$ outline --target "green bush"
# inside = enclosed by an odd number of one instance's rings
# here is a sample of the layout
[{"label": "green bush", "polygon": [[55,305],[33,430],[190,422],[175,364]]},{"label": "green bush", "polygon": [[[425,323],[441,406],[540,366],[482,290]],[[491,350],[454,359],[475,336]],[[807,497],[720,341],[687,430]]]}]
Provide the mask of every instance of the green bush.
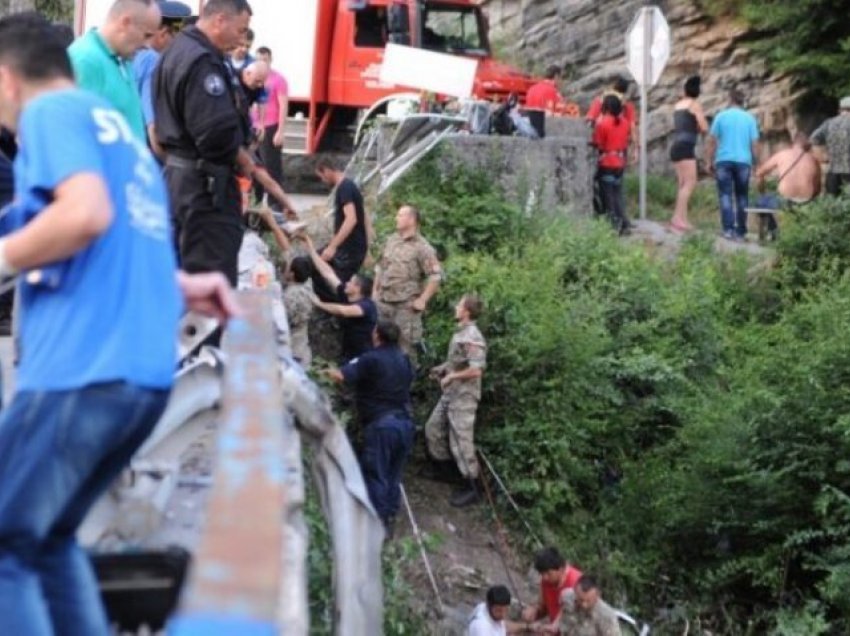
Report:
[{"label": "green bush", "polygon": [[[425,211],[425,236],[447,247],[446,280],[427,317],[428,363],[441,360],[452,331],[451,306],[463,292],[479,293],[488,307],[480,322],[488,344],[488,364],[478,422],[479,440],[541,534],[565,547],[571,560],[600,576],[609,598],[649,616],[672,603],[704,627],[725,634],[847,633],[850,538],[850,274],[850,251],[844,244],[850,217],[850,200],[830,200],[802,209],[784,229],[774,268],[742,256],[716,255],[709,239],[689,238],[675,260],[657,258],[640,246],[619,241],[604,223],[525,212],[488,181],[460,173],[452,186],[440,181],[435,162],[421,166],[402,181],[388,208],[412,200]],[[421,387],[420,416],[437,400],[434,385]],[[473,198],[496,203],[476,207],[467,202]]]}]

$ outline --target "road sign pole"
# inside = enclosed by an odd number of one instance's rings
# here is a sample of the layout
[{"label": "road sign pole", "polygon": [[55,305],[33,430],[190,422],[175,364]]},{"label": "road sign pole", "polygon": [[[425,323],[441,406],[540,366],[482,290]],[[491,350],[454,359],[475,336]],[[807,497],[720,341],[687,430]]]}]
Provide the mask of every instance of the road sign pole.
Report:
[{"label": "road sign pole", "polygon": [[645,221],[647,214],[647,176],[648,160],[647,156],[648,114],[648,89],[652,74],[651,61],[651,50],[653,39],[653,17],[650,9],[645,7],[641,9],[643,25],[643,80],[640,84],[640,125],[639,172],[639,196],[640,218]]}]

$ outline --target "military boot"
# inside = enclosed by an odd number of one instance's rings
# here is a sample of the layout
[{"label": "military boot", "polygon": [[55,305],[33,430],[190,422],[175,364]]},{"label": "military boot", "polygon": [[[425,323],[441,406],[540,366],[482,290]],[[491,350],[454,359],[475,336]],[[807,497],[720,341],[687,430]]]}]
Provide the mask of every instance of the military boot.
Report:
[{"label": "military boot", "polygon": [[470,506],[479,502],[482,497],[481,488],[477,479],[469,481],[467,486],[456,491],[452,495],[450,499],[450,504],[454,507],[462,508]]}]

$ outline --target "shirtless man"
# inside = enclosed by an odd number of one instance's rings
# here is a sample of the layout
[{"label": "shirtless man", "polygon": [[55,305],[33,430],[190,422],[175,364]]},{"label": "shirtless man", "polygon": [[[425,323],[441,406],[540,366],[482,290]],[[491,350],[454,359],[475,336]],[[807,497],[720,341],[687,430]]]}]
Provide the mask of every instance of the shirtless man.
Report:
[{"label": "shirtless man", "polygon": [[[775,173],[779,179],[777,187],[779,197],[778,208],[785,208],[810,201],[821,192],[821,169],[820,164],[812,152],[808,136],[802,132],[795,134],[792,147],[777,152],[759,167],[756,173],[756,180],[759,191],[764,192],[766,185],[766,178]],[[775,240],[777,226],[775,218],[772,214],[768,219],[768,230]]]}]

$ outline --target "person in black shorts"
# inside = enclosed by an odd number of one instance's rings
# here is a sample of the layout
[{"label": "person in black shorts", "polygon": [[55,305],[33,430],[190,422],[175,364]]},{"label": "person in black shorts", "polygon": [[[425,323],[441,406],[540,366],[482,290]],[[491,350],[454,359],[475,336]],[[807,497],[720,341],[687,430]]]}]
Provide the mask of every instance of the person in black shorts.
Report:
[{"label": "person in black shorts", "polygon": [[700,76],[694,76],[687,79],[684,85],[684,95],[675,105],[673,116],[674,122],[673,144],[670,149],[670,158],[674,165],[677,174],[678,188],[675,210],[669,226],[675,231],[684,232],[694,228],[688,221],[688,203],[697,182],[697,166],[695,150],[699,135],[708,131],[708,125],[698,98],[700,94]]}]

